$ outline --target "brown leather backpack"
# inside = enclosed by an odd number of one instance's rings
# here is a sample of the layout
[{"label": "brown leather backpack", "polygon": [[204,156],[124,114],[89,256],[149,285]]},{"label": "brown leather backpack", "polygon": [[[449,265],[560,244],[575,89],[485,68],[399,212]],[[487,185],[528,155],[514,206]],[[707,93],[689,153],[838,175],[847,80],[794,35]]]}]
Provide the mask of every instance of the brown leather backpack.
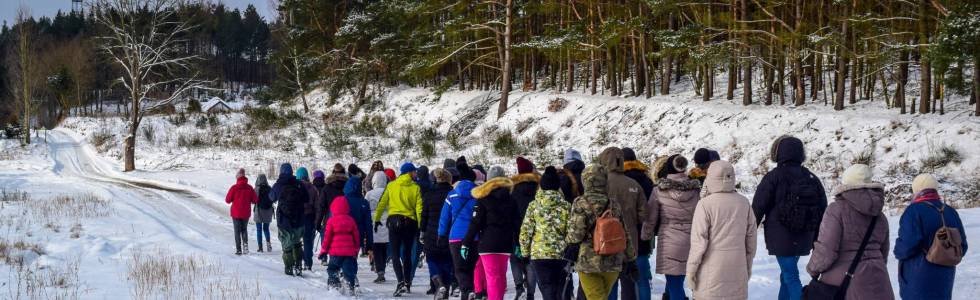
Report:
[{"label": "brown leather backpack", "polygon": [[[607,209],[596,219],[595,226],[593,233],[593,249],[595,253],[601,256],[615,255],[625,251],[627,246],[627,239],[625,230],[623,225],[619,218],[613,215],[611,210]],[[612,202],[611,198],[609,201]]]},{"label": "brown leather backpack", "polygon": [[957,228],[947,227],[945,222],[944,213],[946,206],[944,203],[941,207],[937,207],[927,202],[923,202],[937,210],[940,215],[942,226],[938,229],[934,235],[933,242],[926,254],[926,260],[934,264],[951,267],[954,267],[960,263],[963,257],[963,247],[960,233]]}]

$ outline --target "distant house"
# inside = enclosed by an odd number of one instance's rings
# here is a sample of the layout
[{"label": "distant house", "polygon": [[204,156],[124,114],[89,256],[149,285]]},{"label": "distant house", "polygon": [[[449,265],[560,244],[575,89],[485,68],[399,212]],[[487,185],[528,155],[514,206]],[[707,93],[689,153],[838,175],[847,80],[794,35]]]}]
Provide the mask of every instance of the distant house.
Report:
[{"label": "distant house", "polygon": [[228,112],[232,110],[230,105],[221,99],[217,97],[213,97],[206,102],[201,103],[202,112],[208,113],[208,114]]}]

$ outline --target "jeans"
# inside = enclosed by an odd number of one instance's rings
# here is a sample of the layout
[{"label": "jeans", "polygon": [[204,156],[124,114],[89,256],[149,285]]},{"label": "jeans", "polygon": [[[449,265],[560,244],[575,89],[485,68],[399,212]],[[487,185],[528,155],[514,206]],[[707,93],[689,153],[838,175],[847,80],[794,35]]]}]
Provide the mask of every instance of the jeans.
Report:
[{"label": "jeans", "polygon": [[335,286],[339,286],[341,282],[338,277],[338,271],[342,271],[345,284],[346,282],[348,288],[353,289],[356,283],[357,264],[355,256],[330,256],[327,268],[328,278],[328,285]]},{"label": "jeans", "polygon": [[266,243],[271,244],[270,223],[256,223],[256,235],[258,244],[261,249],[263,240],[263,235],[264,233]]},{"label": "jeans", "polygon": [[584,291],[585,300],[603,300],[607,299],[611,291],[613,285],[616,281],[620,272],[583,273],[579,272],[580,286],[580,290]]},{"label": "jeans", "polygon": [[453,274],[453,267],[452,258],[448,255],[434,255],[426,256],[425,259],[429,270],[430,278],[439,278],[440,282],[448,287],[454,281]]},{"label": "jeans", "polygon": [[[422,245],[418,242],[419,238],[419,234],[417,231],[414,237],[412,247],[412,252],[413,254],[411,262],[412,268],[409,269],[410,274],[409,278],[414,278],[418,269],[419,264],[423,261],[420,260],[422,252],[423,254],[423,249]],[[410,282],[413,280],[409,280]]]},{"label": "jeans", "polygon": [[374,243],[372,246],[373,265],[376,274],[382,275],[385,273],[388,257],[389,250],[388,243]]},{"label": "jeans", "polygon": [[240,254],[241,252],[243,244],[247,250],[248,237],[247,239],[247,231],[248,219],[233,219],[234,231],[235,237],[236,249]]},{"label": "jeans", "polygon": [[312,218],[304,218],[307,219],[303,221],[303,231],[302,235],[303,245],[303,262],[306,267],[312,268],[313,262],[313,256],[314,244],[316,231]]},{"label": "jeans", "polygon": [[396,278],[399,283],[407,283],[410,287],[413,277],[413,257],[415,257],[414,249],[414,245],[417,239],[417,225],[416,221],[404,216],[395,215],[388,218],[388,225],[390,236],[390,245],[392,253],[392,263]]},{"label": "jeans", "polygon": [[796,256],[775,256],[780,269],[780,287],[778,297],[779,300],[800,300],[802,293],[802,286],[799,275],[798,262],[800,257]]},{"label": "jeans", "polygon": [[686,275],[665,275],[666,279],[666,291],[670,299],[674,299],[681,300],[686,298],[686,293],[684,288],[685,280]]},{"label": "jeans", "polygon": [[487,286],[487,300],[503,300],[507,285],[506,274],[508,266],[508,259],[510,255],[506,254],[480,254],[480,260],[483,265],[486,276]]},{"label": "jeans", "polygon": [[636,280],[637,299],[642,300],[651,300],[651,281],[653,277],[651,272],[650,257],[648,256],[638,256],[636,261],[639,272],[639,276]]},{"label": "jeans", "polygon": [[466,293],[475,291],[474,282],[474,276],[478,257],[476,251],[469,251],[468,256],[464,258],[460,253],[462,242],[453,242],[449,244],[450,252],[455,270],[454,274],[462,295],[466,295]]},{"label": "jeans", "polygon": [[534,272],[537,279],[537,284],[541,291],[542,300],[560,300],[564,290],[566,281],[568,274],[565,269],[567,262],[561,259],[537,259],[531,261],[531,268]]},{"label": "jeans", "polygon": [[515,256],[510,256],[510,267],[516,290],[520,291],[522,290],[526,292],[526,300],[533,300],[537,280],[530,265],[529,258],[519,257]]}]

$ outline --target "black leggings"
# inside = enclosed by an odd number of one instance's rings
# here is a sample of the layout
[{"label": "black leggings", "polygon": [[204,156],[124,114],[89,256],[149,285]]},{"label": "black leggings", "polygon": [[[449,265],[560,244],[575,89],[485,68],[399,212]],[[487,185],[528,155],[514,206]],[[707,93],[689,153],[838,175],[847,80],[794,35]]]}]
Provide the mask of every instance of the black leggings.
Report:
[{"label": "black leggings", "polygon": [[413,266],[412,262],[415,255],[413,247],[418,235],[417,225],[416,221],[404,216],[395,215],[389,217],[388,221],[390,246],[392,249],[392,263],[396,278],[399,283],[405,283],[410,285],[413,279]]},{"label": "black leggings", "polygon": [[465,294],[474,290],[474,276],[475,266],[478,259],[478,255],[477,251],[470,250],[468,253],[468,257],[464,258],[460,253],[462,242],[449,243],[450,252],[455,271],[454,273],[461,292]]},{"label": "black leggings", "polygon": [[386,267],[388,259],[388,243],[374,243],[372,246],[372,252],[374,269],[377,274],[384,274]]}]

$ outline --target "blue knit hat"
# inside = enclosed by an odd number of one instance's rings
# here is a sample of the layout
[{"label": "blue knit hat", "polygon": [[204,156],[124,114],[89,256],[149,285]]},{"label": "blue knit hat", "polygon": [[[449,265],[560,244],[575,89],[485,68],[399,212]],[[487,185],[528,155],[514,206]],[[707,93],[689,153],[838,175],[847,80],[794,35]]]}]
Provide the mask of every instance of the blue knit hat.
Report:
[{"label": "blue knit hat", "polygon": [[309,178],[309,174],[308,170],[304,167],[301,167],[296,170],[296,176],[298,180],[308,180]]},{"label": "blue knit hat", "polygon": [[404,174],[416,171],[418,169],[410,162],[405,162],[400,168],[400,173],[403,174]]}]

